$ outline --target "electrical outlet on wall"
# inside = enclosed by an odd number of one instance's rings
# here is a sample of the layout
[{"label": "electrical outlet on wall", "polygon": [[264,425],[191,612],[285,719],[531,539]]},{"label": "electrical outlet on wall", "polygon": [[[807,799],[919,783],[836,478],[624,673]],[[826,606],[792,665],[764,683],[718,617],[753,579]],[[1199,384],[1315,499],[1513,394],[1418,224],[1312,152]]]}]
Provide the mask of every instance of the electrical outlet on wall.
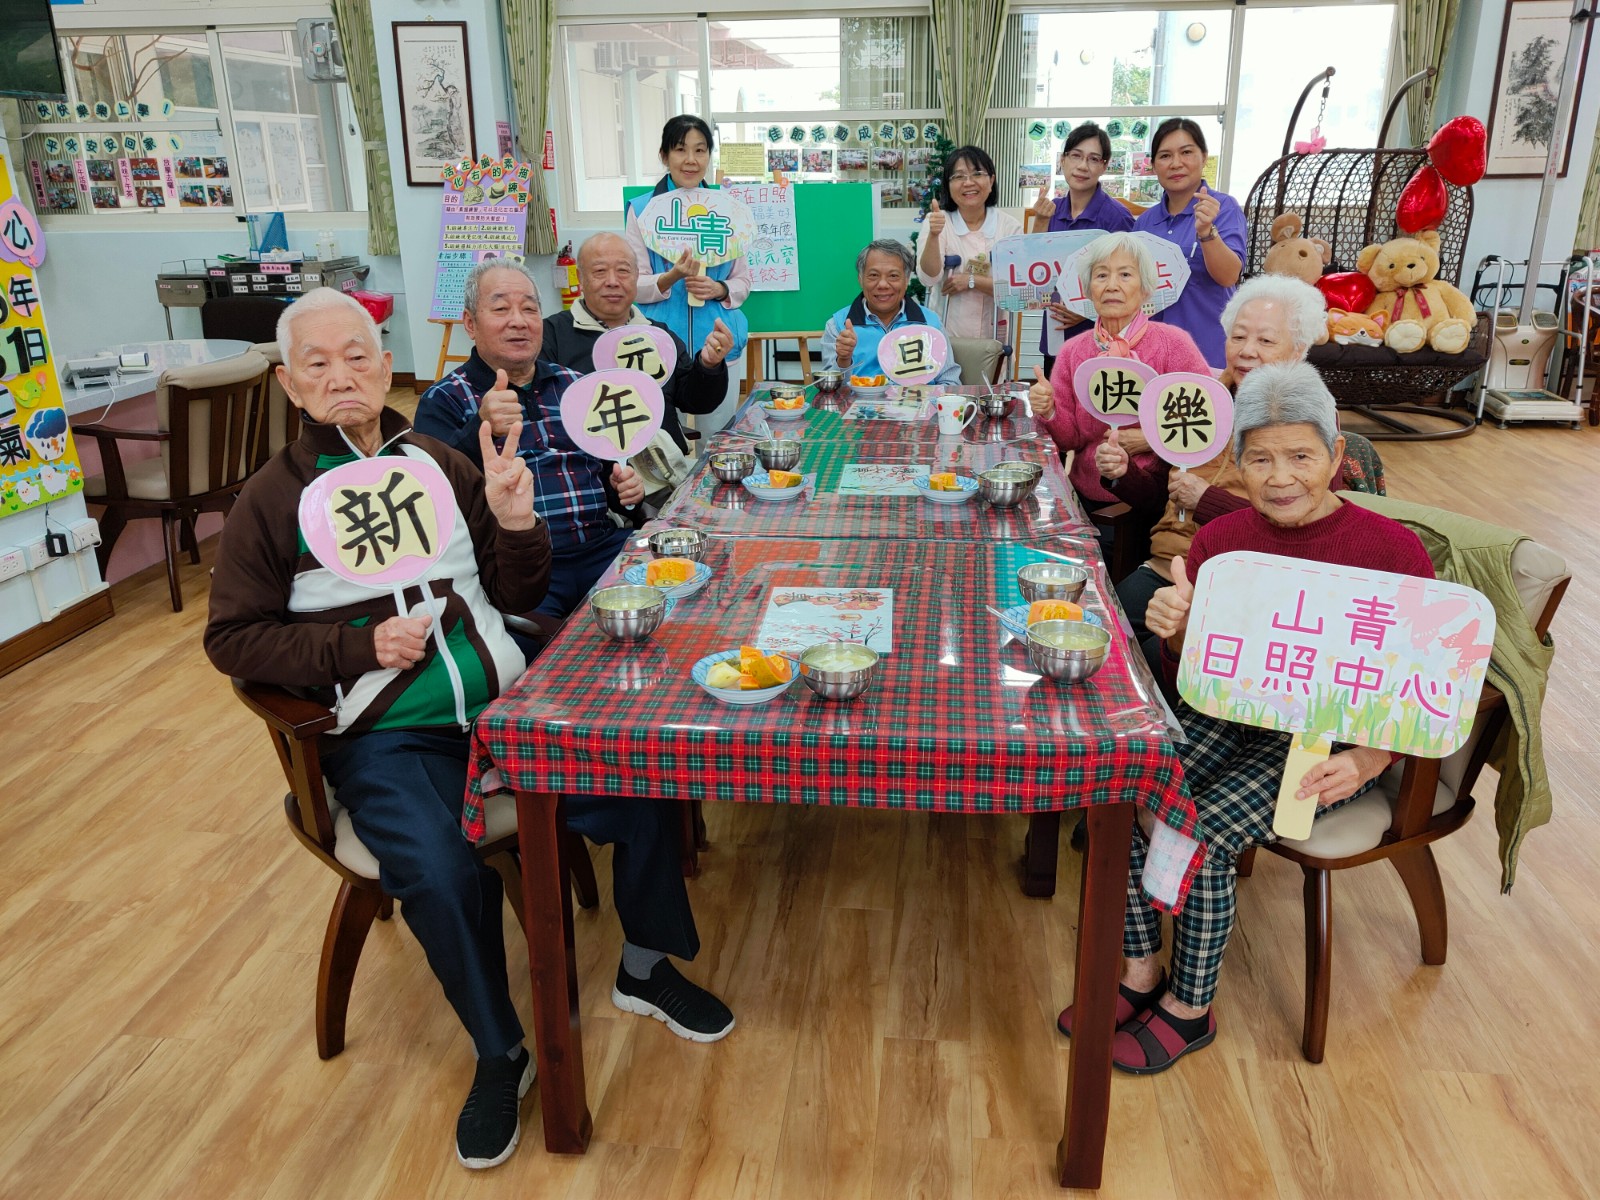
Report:
[{"label": "electrical outlet on wall", "polygon": [[67,529],[73,551],[79,551],[102,544],[97,522],[92,518],[86,517],[72,523]]},{"label": "electrical outlet on wall", "polygon": [[49,549],[45,538],[41,538],[26,547],[26,551],[28,563],[28,569],[35,570],[46,564],[50,559]]},{"label": "electrical outlet on wall", "polygon": [[0,548],[0,582],[25,574],[28,569],[26,552],[20,548]]}]

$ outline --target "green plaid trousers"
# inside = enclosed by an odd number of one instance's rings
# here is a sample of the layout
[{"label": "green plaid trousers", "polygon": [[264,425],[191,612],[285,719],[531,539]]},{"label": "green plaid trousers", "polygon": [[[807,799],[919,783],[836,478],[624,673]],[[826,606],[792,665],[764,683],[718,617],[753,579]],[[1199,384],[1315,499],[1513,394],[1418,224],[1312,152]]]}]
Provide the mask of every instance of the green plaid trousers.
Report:
[{"label": "green plaid trousers", "polygon": [[[1178,1002],[1196,1007],[1208,1007],[1215,995],[1221,964],[1235,921],[1236,860],[1249,846],[1276,841],[1271,826],[1291,734],[1242,725],[1198,713],[1181,701],[1177,711],[1189,741],[1178,749],[1190,794],[1196,806],[1204,857],[1181,915],[1175,917],[1169,989]],[[1149,842],[1136,824],[1131,851],[1123,951],[1130,958],[1148,957],[1162,949],[1160,913],[1151,906],[1140,886]],[[1369,782],[1347,799],[1318,809],[1318,817],[1359,797],[1374,784]]]}]

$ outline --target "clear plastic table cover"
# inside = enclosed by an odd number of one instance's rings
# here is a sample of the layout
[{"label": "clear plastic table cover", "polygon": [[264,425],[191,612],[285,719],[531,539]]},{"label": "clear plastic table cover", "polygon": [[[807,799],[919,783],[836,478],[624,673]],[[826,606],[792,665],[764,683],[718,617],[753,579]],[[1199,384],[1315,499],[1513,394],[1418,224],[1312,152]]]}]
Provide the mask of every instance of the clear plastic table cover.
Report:
[{"label": "clear plastic table cover", "polygon": [[[608,641],[585,608],[576,613],[529,671],[478,718],[477,740],[507,785],[523,790],[965,811],[1043,811],[1136,797],[1172,827],[1193,831],[1193,814],[1156,686],[1137,647],[1116,636],[1102,670],[1082,684],[1057,683],[1036,673],[1022,645],[987,610],[1022,603],[1015,572],[1026,563],[1049,560],[1079,561],[1092,571],[1082,602],[1114,629],[1127,628],[1093,541],[1066,537],[995,542],[712,537],[703,560],[714,574],[702,591],[681,601],[652,637],[632,645]],[[689,667],[705,655],[755,641],[777,593],[799,588],[892,589],[892,645],[866,694],[846,703],[823,700],[798,679],[777,699],[749,709],[722,704],[693,683]],[[642,530],[599,586],[648,556],[643,539],[659,522]]]},{"label": "clear plastic table cover", "polygon": [[[768,420],[760,405],[770,397],[766,389],[755,390],[727,427],[726,433],[749,438],[780,437],[807,440],[892,443],[897,442],[931,442],[939,437],[934,413],[918,421],[864,420],[848,417],[857,399],[847,387],[834,392],[820,392],[813,384],[804,391],[808,406],[804,417],[794,420]],[[1019,383],[992,388],[977,386],[933,386],[928,389],[929,396],[956,393],[975,396],[992,392],[1018,396],[1011,416],[990,419],[980,413],[959,435],[959,440],[982,443],[1049,439],[1041,435],[1025,404],[1026,387]],[[872,405],[882,405],[888,397],[867,397]],[[891,389],[887,396],[897,395],[900,389]]]}]

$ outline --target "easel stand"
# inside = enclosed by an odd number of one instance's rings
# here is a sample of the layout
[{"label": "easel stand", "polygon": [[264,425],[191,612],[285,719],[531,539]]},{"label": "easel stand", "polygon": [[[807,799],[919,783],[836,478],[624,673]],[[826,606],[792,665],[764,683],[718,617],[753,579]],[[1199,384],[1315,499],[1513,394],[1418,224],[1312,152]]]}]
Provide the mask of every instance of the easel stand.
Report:
[{"label": "easel stand", "polygon": [[463,322],[450,319],[428,318],[429,323],[442,326],[443,332],[440,350],[433,378],[435,382],[444,378],[447,364],[468,362],[470,355],[455,355],[450,353],[452,339],[454,331]]}]

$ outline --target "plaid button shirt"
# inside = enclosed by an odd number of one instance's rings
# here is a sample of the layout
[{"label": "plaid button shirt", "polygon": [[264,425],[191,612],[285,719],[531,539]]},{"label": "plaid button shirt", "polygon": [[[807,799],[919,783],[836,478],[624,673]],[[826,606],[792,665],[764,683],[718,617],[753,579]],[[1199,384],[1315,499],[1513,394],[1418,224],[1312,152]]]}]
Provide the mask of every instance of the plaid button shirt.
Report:
[{"label": "plaid button shirt", "polygon": [[[512,386],[520,398],[524,417],[518,455],[528,464],[534,480],[534,511],[548,525],[555,550],[573,547],[612,532],[617,527],[607,514],[613,494],[607,487],[612,464],[582,452],[568,436],[561,422],[560,400],[567,387],[581,376],[563,367],[540,360],[527,387]],[[494,387],[496,373],[474,352],[465,364],[433,385],[419,401],[414,424],[417,432],[436,437],[464,453],[482,469],[477,416],[480,398]]]}]

